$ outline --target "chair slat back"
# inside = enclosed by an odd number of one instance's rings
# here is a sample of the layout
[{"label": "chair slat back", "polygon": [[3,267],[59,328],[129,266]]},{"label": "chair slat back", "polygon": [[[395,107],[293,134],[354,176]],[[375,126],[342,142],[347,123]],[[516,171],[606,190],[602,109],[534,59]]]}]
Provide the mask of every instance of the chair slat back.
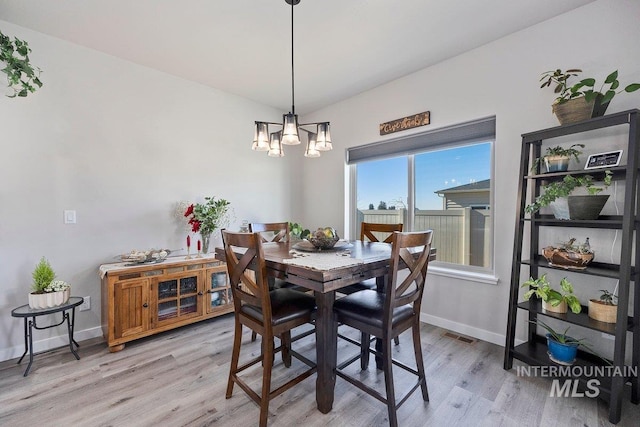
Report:
[{"label": "chair slat back", "polygon": [[[385,301],[385,316],[391,317],[394,308],[408,304],[414,304],[414,311],[419,313],[425,284],[433,234],[432,230],[416,232],[394,232],[392,236],[392,252],[390,264],[389,278],[391,282],[387,290],[387,297]],[[408,268],[409,274],[398,284],[398,274],[404,263]],[[416,259],[415,253],[421,251]]]},{"label": "chair slat back", "polygon": [[236,233],[222,230],[222,235],[228,272],[234,301],[234,308],[238,313],[243,303],[261,308],[265,320],[271,318],[271,309],[266,266],[262,244],[262,238],[259,233]]},{"label": "chair slat back", "polygon": [[371,223],[361,222],[361,229],[360,240],[365,242],[365,238],[372,242],[378,242],[380,241],[377,236],[373,234],[373,232],[384,233],[388,233],[388,236],[382,241],[385,243],[391,243],[394,231],[402,232],[403,228],[403,223],[395,224],[385,224]]},{"label": "chair slat back", "polygon": [[[251,233],[259,232],[263,242],[288,242],[290,234],[289,223],[287,222],[281,222],[277,223],[249,223],[249,229]],[[273,234],[272,236],[267,233],[272,232]]]}]

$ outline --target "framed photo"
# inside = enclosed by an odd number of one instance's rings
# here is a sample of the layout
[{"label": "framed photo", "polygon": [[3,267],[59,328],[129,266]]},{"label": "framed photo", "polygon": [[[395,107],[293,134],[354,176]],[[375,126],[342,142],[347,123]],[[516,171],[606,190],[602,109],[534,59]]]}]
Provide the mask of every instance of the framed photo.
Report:
[{"label": "framed photo", "polygon": [[603,153],[593,154],[589,156],[585,165],[584,169],[594,169],[606,167],[618,166],[620,162],[622,156],[623,150],[617,150],[615,151],[605,152]]}]

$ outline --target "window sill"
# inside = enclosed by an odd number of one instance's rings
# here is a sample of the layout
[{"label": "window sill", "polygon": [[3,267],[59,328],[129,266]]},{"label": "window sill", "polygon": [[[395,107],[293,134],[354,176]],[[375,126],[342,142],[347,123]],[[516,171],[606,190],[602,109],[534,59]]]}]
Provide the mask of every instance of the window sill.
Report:
[{"label": "window sill", "polygon": [[474,282],[493,285],[497,285],[500,279],[491,274],[471,271],[466,271],[430,265],[428,268],[428,274],[464,280]]}]

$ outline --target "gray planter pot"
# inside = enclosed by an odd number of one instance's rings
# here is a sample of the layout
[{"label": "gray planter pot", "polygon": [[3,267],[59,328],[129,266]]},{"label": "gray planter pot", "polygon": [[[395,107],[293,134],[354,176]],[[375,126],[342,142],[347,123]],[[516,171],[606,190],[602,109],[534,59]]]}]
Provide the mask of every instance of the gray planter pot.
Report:
[{"label": "gray planter pot", "polygon": [[568,201],[569,213],[570,219],[577,220],[594,220],[598,218],[603,208],[609,197],[609,195],[582,195],[580,196],[569,196]]}]

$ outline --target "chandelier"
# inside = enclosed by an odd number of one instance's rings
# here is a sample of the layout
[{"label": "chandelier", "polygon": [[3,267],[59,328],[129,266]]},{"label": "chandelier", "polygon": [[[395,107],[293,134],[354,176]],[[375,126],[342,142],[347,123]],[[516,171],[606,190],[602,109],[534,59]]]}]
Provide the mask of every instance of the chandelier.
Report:
[{"label": "chandelier", "polygon": [[[291,88],[292,102],[291,109],[288,114],[283,114],[283,119],[282,123],[255,121],[254,137],[252,147],[256,151],[267,151],[269,156],[274,157],[284,157],[283,145],[301,145],[300,132],[306,132],[307,136],[307,142],[304,157],[319,157],[321,151],[327,151],[332,149],[330,130],[330,122],[307,123],[299,124],[297,114],[295,113],[294,86],[294,6],[300,3],[300,0],[285,0],[287,4],[291,4]],[[273,132],[269,132],[269,125],[281,126],[280,130]],[[302,126],[316,126],[313,131],[305,129]]]}]

